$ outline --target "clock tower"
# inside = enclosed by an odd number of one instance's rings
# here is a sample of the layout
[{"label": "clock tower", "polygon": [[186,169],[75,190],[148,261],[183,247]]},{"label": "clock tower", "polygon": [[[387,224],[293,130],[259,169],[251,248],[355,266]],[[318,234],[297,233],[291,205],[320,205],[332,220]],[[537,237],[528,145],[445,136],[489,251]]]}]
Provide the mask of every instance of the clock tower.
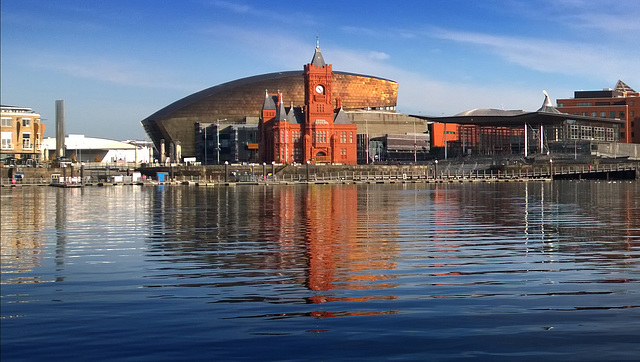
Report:
[{"label": "clock tower", "polygon": [[335,107],[332,101],[333,86],[333,76],[332,65],[325,63],[317,42],[315,52],[310,63],[304,65],[303,77],[304,81],[304,106],[295,108],[292,102],[290,109],[285,108],[281,92],[276,95],[265,92],[265,98],[259,123],[259,153],[261,162],[275,162],[281,164],[297,163],[330,164],[357,164],[357,127],[349,118],[342,106],[341,98],[337,96]]},{"label": "clock tower", "polygon": [[331,139],[333,135],[334,109],[332,102],[332,82],[333,78],[332,65],[325,63],[317,40],[314,55],[310,63],[304,65],[305,95],[305,111],[304,150],[304,157],[305,161],[321,162],[329,162],[333,159],[331,143]]}]

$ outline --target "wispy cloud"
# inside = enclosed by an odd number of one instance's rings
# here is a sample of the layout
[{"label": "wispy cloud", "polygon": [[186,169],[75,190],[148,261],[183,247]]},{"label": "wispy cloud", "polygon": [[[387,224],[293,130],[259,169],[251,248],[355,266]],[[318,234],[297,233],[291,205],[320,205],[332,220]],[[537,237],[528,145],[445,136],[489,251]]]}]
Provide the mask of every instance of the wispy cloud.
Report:
[{"label": "wispy cloud", "polygon": [[236,2],[222,1],[217,1],[215,0],[210,2],[211,5],[240,14],[245,14],[250,12],[253,10],[250,6]]},{"label": "wispy cloud", "polygon": [[544,0],[542,1],[517,1],[500,3],[500,10],[508,13],[515,18],[528,18],[539,22],[544,21],[557,24],[561,27],[565,27],[579,32],[594,31],[593,35],[601,34],[619,39],[623,38],[632,39],[637,39],[637,34],[640,28],[640,5],[637,1],[602,0],[595,1],[591,0]]},{"label": "wispy cloud", "polygon": [[214,7],[218,8],[225,11],[229,11],[246,17],[252,17],[262,22],[266,19],[273,24],[295,24],[296,26],[300,26],[300,24],[315,24],[315,22],[312,15],[307,13],[293,11],[289,12],[278,12],[265,8],[248,5],[245,3],[237,1],[211,0],[209,4]]},{"label": "wispy cloud", "polygon": [[[470,108],[485,107],[535,109],[543,100],[539,89],[514,89],[513,85],[506,86],[500,83],[488,85],[467,84],[435,79],[419,72],[423,69],[403,69],[390,62],[391,56],[385,52],[375,50],[346,48],[333,45],[323,48],[323,54],[326,61],[334,65],[334,70],[378,76],[399,82],[399,110],[403,112],[429,115],[454,114]],[[225,38],[234,43],[239,49],[251,49],[252,55],[261,61],[279,65],[276,70],[301,69],[301,65],[311,60],[314,44],[303,41],[296,37],[283,34],[274,36],[273,42],[265,43],[260,30],[227,26],[216,26],[208,29],[211,35],[220,38]],[[459,99],[452,101],[451,94],[459,94],[462,91],[466,96],[463,104]],[[279,44],[275,48],[272,44]]]},{"label": "wispy cloud", "polygon": [[431,33],[433,37],[460,43],[469,44],[480,47],[520,66],[541,72],[596,76],[605,79],[615,79],[620,73],[620,69],[627,70],[637,68],[637,58],[625,53],[623,49],[612,48],[606,49],[601,48],[595,49],[590,44],[558,42],[522,37],[502,36],[479,33],[455,31],[441,29]]},{"label": "wispy cloud", "polygon": [[41,53],[37,61],[32,59],[29,63],[31,67],[36,68],[45,69],[77,78],[100,82],[110,83],[130,87],[153,88],[184,90],[188,90],[193,89],[193,85],[189,85],[170,79],[165,75],[170,72],[150,69],[149,64],[145,64],[119,59],[117,60],[102,58],[82,56],[73,56],[65,54],[47,53]]},{"label": "wispy cloud", "polygon": [[278,64],[278,70],[282,70],[283,67],[296,69],[301,68],[301,65],[310,60],[313,54],[309,52],[315,47],[315,39],[310,37],[307,42],[302,41],[297,37],[284,33],[274,33],[266,35],[264,30],[247,27],[232,25],[217,24],[205,27],[200,32],[213,41],[224,43],[223,47],[228,47],[239,53],[247,54],[256,59],[256,64],[263,66],[270,64]]},{"label": "wispy cloud", "polygon": [[368,53],[368,57],[372,59],[381,61],[386,60],[390,58],[390,55],[384,52],[376,51],[371,51]]}]

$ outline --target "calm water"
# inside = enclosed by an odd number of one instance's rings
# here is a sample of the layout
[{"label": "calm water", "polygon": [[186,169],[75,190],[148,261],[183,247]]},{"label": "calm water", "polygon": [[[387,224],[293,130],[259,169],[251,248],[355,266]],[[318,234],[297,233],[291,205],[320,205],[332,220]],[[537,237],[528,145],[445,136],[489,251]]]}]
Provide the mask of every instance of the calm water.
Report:
[{"label": "calm water", "polygon": [[198,187],[177,186],[64,189],[44,187],[2,188],[1,193],[2,228],[1,357],[3,361],[34,360],[347,360],[453,360],[473,358],[493,360],[639,360],[640,351],[640,182],[558,182],[437,184]]}]

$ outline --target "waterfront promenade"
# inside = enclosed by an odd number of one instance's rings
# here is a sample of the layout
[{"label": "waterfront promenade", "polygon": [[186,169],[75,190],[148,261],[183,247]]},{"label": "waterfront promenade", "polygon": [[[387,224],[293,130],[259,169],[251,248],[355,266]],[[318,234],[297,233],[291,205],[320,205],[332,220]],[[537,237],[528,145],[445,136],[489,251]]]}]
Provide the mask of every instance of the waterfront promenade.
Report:
[{"label": "waterfront promenade", "polygon": [[[0,181],[1,187],[16,187],[32,185],[67,187],[135,185],[157,185],[170,184],[204,186],[263,185],[306,183],[311,184],[346,183],[420,183],[469,182],[502,182],[547,181],[558,179],[598,179],[602,180],[637,179],[640,169],[637,163],[584,165],[554,165],[550,163],[545,165],[536,165],[532,167],[504,167],[500,169],[474,169],[462,164],[438,168],[437,165],[421,166],[406,165],[371,167],[342,167],[314,165],[310,167],[305,165],[272,167],[249,165],[170,167],[150,167],[139,169],[145,176],[138,179],[126,175],[115,181],[109,174],[88,170],[64,181],[52,181],[51,175],[57,175],[61,173],[55,169],[40,170],[40,176],[30,178],[26,172],[17,172],[21,177],[2,177]],[[117,170],[111,172],[119,174]]]}]

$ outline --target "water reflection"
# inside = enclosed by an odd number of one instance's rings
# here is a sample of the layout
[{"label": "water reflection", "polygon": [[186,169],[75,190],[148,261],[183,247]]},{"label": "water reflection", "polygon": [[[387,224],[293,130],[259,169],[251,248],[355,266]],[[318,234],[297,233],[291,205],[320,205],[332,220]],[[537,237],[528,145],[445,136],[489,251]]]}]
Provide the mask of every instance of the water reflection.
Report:
[{"label": "water reflection", "polygon": [[11,188],[2,193],[0,203],[2,207],[0,231],[1,235],[1,244],[0,261],[2,273],[2,284],[27,283],[37,283],[41,281],[41,277],[37,275],[28,276],[24,275],[40,265],[43,257],[43,247],[45,240],[43,233],[45,226],[45,214],[40,211],[46,208],[45,191],[39,188],[25,192],[23,188]]},{"label": "water reflection", "polygon": [[[169,269],[175,273],[161,275],[160,279],[176,279],[180,286],[194,286],[213,287],[221,291],[212,293],[216,303],[233,303],[249,301],[315,303],[342,301],[350,302],[395,299],[395,295],[377,294],[340,295],[339,290],[380,290],[393,288],[395,284],[387,282],[393,277],[386,271],[394,269],[398,245],[393,242],[395,230],[391,228],[375,234],[370,232],[380,226],[377,210],[366,209],[365,193],[359,193],[359,188],[352,185],[337,187],[330,186],[310,187],[277,187],[193,189],[186,192],[181,188],[168,188],[154,193],[153,225],[159,226],[150,239],[149,255],[172,264],[188,262],[187,272],[181,267]],[[359,311],[335,313],[313,312],[316,316],[323,316],[366,313]],[[246,291],[240,294],[225,292],[223,288]],[[364,214],[368,215],[367,221],[357,217]],[[162,298],[170,297],[163,291]]]},{"label": "water reflection", "polygon": [[196,188],[180,186],[65,189],[49,188],[1,189],[2,232],[2,359],[91,359],[121,359],[137,355],[142,347],[147,360],[181,356],[188,350],[192,359],[239,360],[248,356],[276,360],[297,359],[394,359],[483,358],[573,359],[630,360],[637,355],[640,236],[640,182],[519,182],[515,183],[307,185]]},{"label": "water reflection", "polygon": [[[639,236],[637,183],[519,183],[459,185],[455,184],[353,185],[300,187],[295,186],[240,188],[191,189],[170,187],[154,190],[152,216],[153,233],[149,239],[148,257],[174,266],[161,268],[153,278],[170,284],[149,284],[148,288],[161,288],[160,298],[182,298],[180,287],[208,287],[214,290],[206,295],[215,303],[259,302],[320,304],[324,303],[357,302],[369,305],[376,301],[398,300],[409,288],[428,286],[504,285],[506,276],[556,271],[568,264],[573,268],[588,270],[594,266],[616,267],[638,263],[631,251]],[[422,297],[441,298],[464,298],[499,295],[491,292],[462,293],[448,289],[446,293],[435,293]],[[302,315],[325,316],[354,315],[370,311],[312,311]],[[396,313],[392,310],[377,310],[370,313]],[[580,283],[576,279],[564,283]]]}]

